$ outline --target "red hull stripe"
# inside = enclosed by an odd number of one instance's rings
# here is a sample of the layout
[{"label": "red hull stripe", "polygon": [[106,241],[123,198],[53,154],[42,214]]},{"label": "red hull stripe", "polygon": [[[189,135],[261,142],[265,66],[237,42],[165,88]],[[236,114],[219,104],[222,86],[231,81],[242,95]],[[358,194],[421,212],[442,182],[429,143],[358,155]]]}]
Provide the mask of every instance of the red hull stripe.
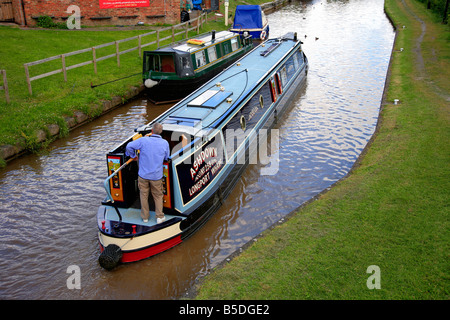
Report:
[{"label": "red hull stripe", "polygon": [[124,250],[121,262],[123,263],[132,262],[142,260],[167,250],[177,245],[182,242],[181,235],[172,238],[168,240],[150,247],[144,248],[139,250],[126,252]]}]

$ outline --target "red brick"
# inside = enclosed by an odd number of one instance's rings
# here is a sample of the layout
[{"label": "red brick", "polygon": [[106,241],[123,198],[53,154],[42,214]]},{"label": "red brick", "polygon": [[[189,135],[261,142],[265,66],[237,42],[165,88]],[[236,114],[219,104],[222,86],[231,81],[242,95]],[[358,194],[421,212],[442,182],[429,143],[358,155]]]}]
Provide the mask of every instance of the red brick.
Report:
[{"label": "red brick", "polygon": [[[169,23],[174,24],[179,23],[180,15],[180,0],[156,0],[150,1],[150,7],[127,8],[105,9],[100,9],[99,0],[22,0],[25,10],[25,18],[28,25],[36,25],[36,20],[32,18],[41,15],[46,15],[53,16],[55,21],[60,22],[65,18],[72,15],[66,12],[68,5],[76,5],[80,7],[82,19],[80,24],[89,26],[102,25],[135,25],[139,21],[150,24],[155,23]],[[91,17],[111,17],[111,19],[99,20],[92,20]],[[154,16],[164,14],[165,11],[165,17],[159,18],[147,18],[147,16]],[[132,16],[137,14],[137,18],[118,18],[121,16]],[[210,0],[206,0],[208,7],[210,7]]]}]

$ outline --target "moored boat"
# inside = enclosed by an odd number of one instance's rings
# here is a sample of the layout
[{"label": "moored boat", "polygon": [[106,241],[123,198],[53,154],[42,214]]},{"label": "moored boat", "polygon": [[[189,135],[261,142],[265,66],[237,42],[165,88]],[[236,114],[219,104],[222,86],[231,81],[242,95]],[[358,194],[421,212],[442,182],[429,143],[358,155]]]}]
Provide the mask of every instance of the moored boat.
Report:
[{"label": "moored boat", "polygon": [[[289,33],[283,37],[267,40],[191,94],[148,124],[135,129],[135,134],[108,153],[107,158],[109,177],[104,181],[107,197],[99,208],[97,216],[99,230],[98,234],[102,253],[99,258],[100,266],[111,270],[120,262],[130,262],[140,260],[162,252],[182,242],[206,222],[219,207],[231,191],[248,163],[252,152],[251,146],[257,139],[259,132],[271,128],[304,82],[308,69],[308,61],[295,34]],[[164,206],[165,222],[157,225],[154,210],[148,222],[144,223],[140,216],[139,191],[137,187],[138,164],[124,154],[128,143],[137,139],[145,139],[155,122],[163,124],[162,137],[169,142],[171,153],[168,161],[164,163]]]},{"label": "moored boat", "polygon": [[153,51],[145,51],[143,61],[143,80],[147,90],[149,100],[155,103],[175,102],[185,97],[242,56],[254,47],[250,38],[227,31],[223,31],[217,32],[213,31],[187,40],[181,41],[158,49]]},{"label": "moored boat", "polygon": [[269,24],[267,19],[262,9],[259,5],[239,5],[236,7],[233,25],[230,31],[243,35],[251,35],[253,40],[264,40],[268,39],[269,35]]}]

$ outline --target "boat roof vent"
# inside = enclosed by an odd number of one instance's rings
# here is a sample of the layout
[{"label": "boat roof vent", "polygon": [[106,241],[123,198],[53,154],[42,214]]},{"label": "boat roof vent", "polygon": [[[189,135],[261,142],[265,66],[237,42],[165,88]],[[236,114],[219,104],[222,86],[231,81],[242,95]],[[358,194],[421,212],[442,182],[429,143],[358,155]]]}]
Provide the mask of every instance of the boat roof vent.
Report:
[{"label": "boat roof vent", "polygon": [[277,41],[279,42],[272,43],[270,47],[260,53],[260,55],[265,57],[266,56],[268,55],[276,48],[281,44],[281,41]]}]

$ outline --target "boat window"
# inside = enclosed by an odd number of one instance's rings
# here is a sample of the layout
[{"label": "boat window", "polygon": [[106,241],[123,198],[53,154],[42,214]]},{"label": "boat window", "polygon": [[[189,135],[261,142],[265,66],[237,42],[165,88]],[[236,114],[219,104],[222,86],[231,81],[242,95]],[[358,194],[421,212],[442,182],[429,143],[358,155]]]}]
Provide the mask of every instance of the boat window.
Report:
[{"label": "boat window", "polygon": [[302,65],[304,62],[303,58],[303,54],[301,50],[299,50],[298,54],[297,52],[297,56],[299,64],[300,65]]},{"label": "boat window", "polygon": [[203,49],[202,51],[196,52],[195,55],[196,63],[198,69],[200,67],[206,65],[206,59],[205,52]]},{"label": "boat window", "polygon": [[144,58],[144,71],[147,72],[151,71],[160,72],[175,72],[175,65],[173,55],[169,54],[155,54],[151,53],[153,54],[146,54]]},{"label": "boat window", "polygon": [[231,40],[231,45],[232,51],[234,51],[238,49],[238,44],[237,37],[233,38]]},{"label": "boat window", "polygon": [[223,47],[224,55],[225,55],[229,54],[232,50],[231,51],[231,46],[230,41],[227,41],[223,42]]},{"label": "boat window", "polygon": [[155,71],[159,72],[161,66],[160,59],[159,55],[155,55],[151,54],[146,56],[146,71]]},{"label": "boat window", "polygon": [[[286,71],[287,75],[287,79],[288,81],[292,78],[296,71],[295,66],[294,68],[293,56],[291,56],[286,63],[285,66]],[[284,84],[283,85],[284,87]]]},{"label": "boat window", "polygon": [[185,69],[190,68],[189,58],[187,57],[180,57],[180,61],[181,63],[182,69]]},{"label": "boat window", "polygon": [[246,129],[246,123],[245,116],[242,115],[240,119],[240,125],[242,130],[245,131]]},{"label": "boat window", "polygon": [[276,88],[275,87],[275,83],[273,78],[271,78],[268,82],[270,86],[270,91],[272,100],[270,101],[276,102],[277,98]]},{"label": "boat window", "polygon": [[284,67],[280,70],[281,83],[282,87],[285,87],[287,83],[288,79],[287,80],[287,75],[286,66]]},{"label": "boat window", "polygon": [[164,72],[175,72],[175,68],[173,56],[171,55],[162,55],[160,56],[161,64],[161,71]]},{"label": "boat window", "polygon": [[294,58],[294,64],[295,70],[298,70],[299,68],[299,54],[297,51],[296,54],[295,52],[293,56]]},{"label": "boat window", "polygon": [[209,62],[212,62],[216,60],[217,59],[216,48],[215,46],[212,46],[207,49],[208,54]]},{"label": "boat window", "polygon": [[146,54],[144,57],[144,73],[146,73],[152,69],[153,61],[153,56],[151,55]]}]

